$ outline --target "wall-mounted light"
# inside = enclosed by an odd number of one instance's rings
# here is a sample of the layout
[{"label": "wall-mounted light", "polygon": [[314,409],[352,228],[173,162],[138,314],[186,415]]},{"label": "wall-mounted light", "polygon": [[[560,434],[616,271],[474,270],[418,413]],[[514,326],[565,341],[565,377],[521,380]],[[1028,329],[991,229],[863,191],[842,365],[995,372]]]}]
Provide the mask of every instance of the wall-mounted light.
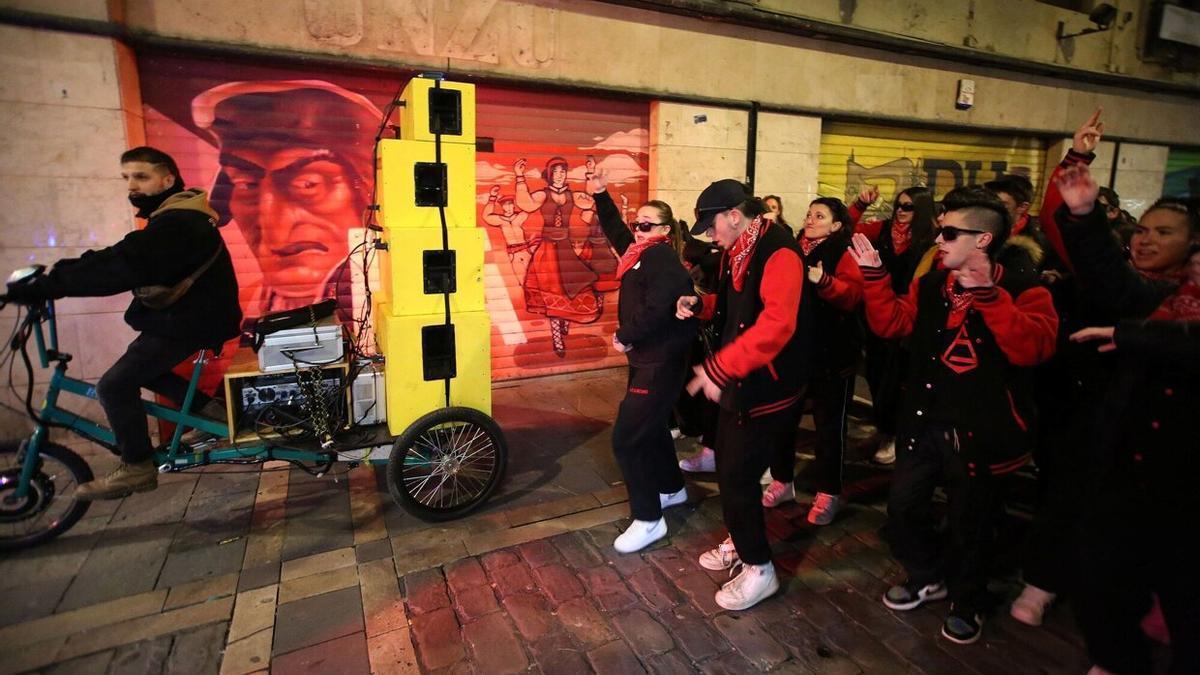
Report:
[{"label": "wall-mounted light", "polygon": [[1111,28],[1118,15],[1118,9],[1109,3],[1100,3],[1089,14],[1089,20],[1097,27],[1085,29],[1076,33],[1064,34],[1065,25],[1063,21],[1058,22],[1056,37],[1057,41],[1089,34],[1107,31]]}]

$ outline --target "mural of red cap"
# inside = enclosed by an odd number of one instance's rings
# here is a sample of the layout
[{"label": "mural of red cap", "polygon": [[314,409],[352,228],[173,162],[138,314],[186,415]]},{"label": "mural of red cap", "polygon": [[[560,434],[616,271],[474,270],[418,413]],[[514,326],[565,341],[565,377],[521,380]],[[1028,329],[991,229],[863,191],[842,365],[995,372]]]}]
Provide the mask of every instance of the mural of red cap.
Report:
[{"label": "mural of red cap", "polygon": [[213,190],[213,205],[225,220],[234,219],[246,237],[263,273],[264,295],[295,300],[281,304],[304,304],[325,294],[323,289],[348,255],[347,230],[361,227],[363,211],[370,199],[374,140],[382,114],[367,98],[327,82],[315,80],[229,82],[201,93],[192,102],[193,121],[213,137],[219,147],[221,170]]}]

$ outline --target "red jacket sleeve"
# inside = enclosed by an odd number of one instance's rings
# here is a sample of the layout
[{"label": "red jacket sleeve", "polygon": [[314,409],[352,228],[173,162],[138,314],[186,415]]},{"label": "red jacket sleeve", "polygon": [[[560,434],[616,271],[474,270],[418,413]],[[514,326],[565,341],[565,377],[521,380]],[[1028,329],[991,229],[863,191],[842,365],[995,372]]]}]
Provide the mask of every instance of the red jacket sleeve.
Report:
[{"label": "red jacket sleeve", "polygon": [[1024,291],[1014,299],[1006,290],[994,287],[973,290],[974,306],[980,313],[1000,348],[1012,364],[1019,366],[1034,366],[1046,361],[1055,353],[1058,325],[1058,319],[1049,290],[1039,286]]},{"label": "red jacket sleeve", "polygon": [[908,337],[912,332],[917,311],[916,302],[920,277],[914,278],[906,295],[897,297],[892,288],[890,276],[884,268],[861,268],[864,284],[864,301],[868,323],[871,331],[880,337],[887,338]]},{"label": "red jacket sleeve", "polygon": [[711,379],[723,389],[734,380],[743,378],[751,372],[772,362],[792,337],[795,331],[804,278],[804,266],[798,254],[789,249],[780,249],[771,255],[765,266],[759,292],[763,308],[756,321],[734,340],[704,362],[704,368]]},{"label": "red jacket sleeve", "polygon": [[1084,154],[1077,153],[1070,149],[1066,155],[1051,175],[1044,193],[1044,198],[1039,214],[1040,226],[1047,241],[1058,256],[1070,270],[1074,273],[1074,266],[1067,253],[1062,236],[1060,226],[1054,214],[1063,203],[1062,197],[1055,180],[1064,169],[1079,164],[1090,164],[1095,157],[1094,153]]},{"label": "red jacket sleeve", "polygon": [[863,276],[857,264],[849,254],[844,254],[833,274],[825,274],[817,287],[817,295],[831,304],[840,311],[847,312],[853,311],[863,299]]},{"label": "red jacket sleeve", "polygon": [[701,301],[701,305],[700,309],[696,314],[697,318],[704,321],[708,321],[712,319],[715,313],[716,306],[718,295],[717,293],[712,293],[708,294],[699,294]]}]

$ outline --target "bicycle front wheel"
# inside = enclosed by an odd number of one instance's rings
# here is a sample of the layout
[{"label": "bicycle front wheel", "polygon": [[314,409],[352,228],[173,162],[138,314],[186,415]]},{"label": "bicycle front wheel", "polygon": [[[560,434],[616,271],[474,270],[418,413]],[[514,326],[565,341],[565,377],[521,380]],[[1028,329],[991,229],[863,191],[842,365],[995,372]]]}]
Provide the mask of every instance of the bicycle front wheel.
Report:
[{"label": "bicycle front wheel", "polygon": [[93,479],[89,466],[78,454],[63,446],[48,442],[41,444],[33,477],[25,496],[18,497],[17,492],[24,456],[19,442],[0,443],[0,551],[18,550],[36,545],[54,538],[69,529],[84,515],[91,503],[75,500],[76,487]]}]

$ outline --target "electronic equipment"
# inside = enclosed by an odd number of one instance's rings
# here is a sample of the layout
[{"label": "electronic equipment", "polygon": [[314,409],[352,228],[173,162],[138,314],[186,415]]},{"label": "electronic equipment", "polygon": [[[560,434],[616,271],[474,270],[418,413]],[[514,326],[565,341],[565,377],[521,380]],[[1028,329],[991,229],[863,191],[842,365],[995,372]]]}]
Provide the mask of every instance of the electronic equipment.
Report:
[{"label": "electronic equipment", "polygon": [[302,372],[299,376],[294,372],[252,375],[231,380],[233,397],[230,401],[233,427],[239,431],[258,431],[260,427],[283,426],[286,420],[305,419],[312,417],[307,405],[307,387],[301,385],[299,377],[310,377],[319,383],[322,400],[320,404],[330,420],[345,420],[347,398],[343,393],[345,372],[344,367],[323,368],[316,372],[311,369]]},{"label": "electronic equipment", "polygon": [[341,327],[333,316],[324,319],[316,324],[281,330],[265,335],[258,351],[259,370],[268,373],[292,370],[298,367],[322,366],[340,362],[343,358],[344,350]]},{"label": "electronic equipment", "polygon": [[371,364],[364,367],[355,377],[351,386],[351,423],[365,425],[375,424],[385,422],[387,417],[386,398],[386,391],[383,368],[383,364]]}]

